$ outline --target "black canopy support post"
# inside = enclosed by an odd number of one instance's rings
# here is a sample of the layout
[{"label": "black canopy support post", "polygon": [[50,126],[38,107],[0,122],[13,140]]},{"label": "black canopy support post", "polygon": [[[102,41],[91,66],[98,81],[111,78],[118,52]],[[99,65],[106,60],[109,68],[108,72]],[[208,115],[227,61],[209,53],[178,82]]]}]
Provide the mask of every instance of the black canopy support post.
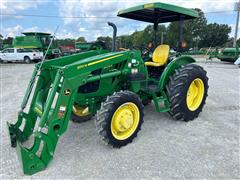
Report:
[{"label": "black canopy support post", "polygon": [[157,35],[158,27],[158,23],[154,23],[154,50],[157,46]]},{"label": "black canopy support post", "polygon": [[178,41],[178,45],[177,52],[181,52],[180,53],[182,52],[182,48],[183,36],[183,32],[184,22],[184,18],[185,17],[181,16],[179,22],[179,28]]}]

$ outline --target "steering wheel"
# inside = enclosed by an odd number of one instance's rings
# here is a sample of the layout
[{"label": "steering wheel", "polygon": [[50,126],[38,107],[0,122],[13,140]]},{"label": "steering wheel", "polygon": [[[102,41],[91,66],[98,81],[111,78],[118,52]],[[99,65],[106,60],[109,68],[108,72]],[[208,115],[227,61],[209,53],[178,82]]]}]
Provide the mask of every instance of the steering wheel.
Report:
[{"label": "steering wheel", "polygon": [[152,52],[151,52],[149,48],[145,47],[143,47],[141,51],[141,56],[144,61],[148,61],[151,57]]}]

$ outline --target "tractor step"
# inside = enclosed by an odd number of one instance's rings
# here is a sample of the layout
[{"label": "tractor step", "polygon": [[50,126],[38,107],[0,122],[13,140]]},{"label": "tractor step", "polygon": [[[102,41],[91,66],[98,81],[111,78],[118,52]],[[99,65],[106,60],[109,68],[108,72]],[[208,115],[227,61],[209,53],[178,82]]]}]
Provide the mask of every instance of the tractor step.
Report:
[{"label": "tractor step", "polygon": [[167,97],[164,91],[163,92],[162,90],[161,95],[159,98],[156,94],[157,93],[152,93],[153,100],[155,107],[156,111],[159,112],[168,112],[170,109],[170,105],[168,101]]}]

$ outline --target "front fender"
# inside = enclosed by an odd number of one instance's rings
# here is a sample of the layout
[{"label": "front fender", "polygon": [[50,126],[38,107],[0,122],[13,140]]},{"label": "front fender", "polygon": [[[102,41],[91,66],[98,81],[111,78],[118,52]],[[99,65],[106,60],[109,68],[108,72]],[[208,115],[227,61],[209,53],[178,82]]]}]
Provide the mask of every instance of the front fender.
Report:
[{"label": "front fender", "polygon": [[192,57],[188,56],[181,56],[179,57],[178,57],[169,63],[164,70],[162,74],[158,85],[160,90],[162,91],[164,90],[166,85],[168,81],[170,76],[174,74],[175,70],[179,68],[183,65],[187,65],[186,64],[197,62]]}]

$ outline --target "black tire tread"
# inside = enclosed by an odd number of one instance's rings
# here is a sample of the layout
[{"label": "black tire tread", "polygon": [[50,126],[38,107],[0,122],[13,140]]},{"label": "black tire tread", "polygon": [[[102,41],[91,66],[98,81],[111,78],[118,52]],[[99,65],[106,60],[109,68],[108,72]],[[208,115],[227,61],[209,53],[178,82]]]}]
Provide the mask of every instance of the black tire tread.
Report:
[{"label": "black tire tread", "polygon": [[75,115],[72,111],[71,119],[73,122],[78,123],[82,123],[88,121],[92,119],[92,115],[90,114],[86,116],[82,116],[82,117]]},{"label": "black tire tread", "polygon": [[[174,71],[176,72],[171,76],[169,81],[166,87],[167,95],[169,99],[171,106],[170,104],[170,109],[169,114],[175,118],[176,120],[189,121],[190,121],[198,117],[199,113],[201,112],[206,100],[208,87],[208,82],[207,73],[201,66],[194,64],[188,64],[184,66]],[[202,103],[198,109],[197,108],[196,113],[192,113],[191,115],[187,115],[187,113],[182,111],[181,107],[180,106],[181,102],[187,97],[182,95],[183,89],[186,88],[186,84],[189,80],[189,78],[193,77],[195,72],[197,72],[203,76],[205,80],[205,92]]]},{"label": "black tire tread", "polygon": [[[140,99],[139,98],[136,94],[130,91],[119,91],[121,92],[116,92],[112,95],[107,97],[105,102],[102,102],[101,107],[97,112],[97,117],[96,115],[95,121],[96,129],[100,137],[100,138],[105,144],[110,145],[113,147],[119,148],[126,145],[127,144],[132,142],[135,137],[137,137],[137,133],[141,130],[141,126],[143,122],[143,115],[144,117],[143,110],[143,106]],[[131,137],[128,138],[128,139],[121,142],[119,142],[115,140],[111,137],[109,135],[107,132],[108,125],[110,117],[111,119],[113,112],[114,114],[113,110],[115,107],[116,102],[119,101],[119,98],[122,98],[128,101],[132,99],[139,102],[140,106],[139,109],[142,115],[140,118],[139,124],[138,127]]]}]

